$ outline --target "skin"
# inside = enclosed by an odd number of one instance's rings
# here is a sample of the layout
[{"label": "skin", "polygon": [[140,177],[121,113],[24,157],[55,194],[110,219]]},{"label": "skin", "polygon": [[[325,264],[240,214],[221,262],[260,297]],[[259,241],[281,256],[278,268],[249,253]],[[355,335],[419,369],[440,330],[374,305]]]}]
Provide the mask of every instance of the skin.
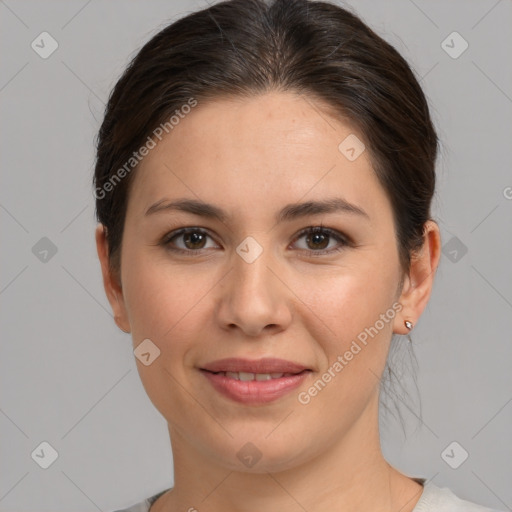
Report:
[{"label": "skin", "polygon": [[[273,92],[247,99],[221,99],[198,105],[144,158],[136,172],[129,199],[122,247],[120,276],[109,272],[105,232],[100,224],[95,232],[105,289],[119,328],[132,334],[134,349],[147,337],[161,350],[160,356],[147,367],[136,358],[138,371],[148,396],[168,422],[174,460],[175,487],[157,500],[150,512],[188,510],[193,507],[200,511],[313,511],[330,510],[411,512],[424,488],[388,464],[381,452],[378,424],[379,381],[384,369],[392,334],[407,334],[404,319],[416,324],[429,299],[440,254],[440,233],[436,222],[426,222],[423,249],[414,256],[408,276],[400,269],[391,205],[372,168],[367,150],[351,162],[338,149],[339,143],[356,130],[329,115],[320,102],[291,93]],[[255,406],[234,402],[216,392],[198,368],[207,363],[224,357],[277,357],[294,361],[314,370],[300,388],[272,403]],[[396,302],[403,307],[333,379],[306,405],[299,403],[297,393],[308,389],[349,347],[358,334],[374,324]],[[284,205],[339,196],[367,211],[369,219],[344,212],[319,214],[275,224],[274,216]],[[162,199],[191,198],[213,203],[233,217],[224,222],[185,212],[170,211],[144,216],[150,205]],[[328,244],[297,236],[302,229],[322,224],[353,240],[337,252],[316,256],[311,252],[341,247],[335,238],[327,238]],[[211,235],[195,245],[183,235],[174,239],[174,247],[197,252],[189,255],[175,253],[158,242],[181,227],[200,227]],[[252,236],[264,250],[252,264],[241,258],[235,248],[248,236]],[[250,440],[262,454],[261,459],[249,469],[235,455]]]}]

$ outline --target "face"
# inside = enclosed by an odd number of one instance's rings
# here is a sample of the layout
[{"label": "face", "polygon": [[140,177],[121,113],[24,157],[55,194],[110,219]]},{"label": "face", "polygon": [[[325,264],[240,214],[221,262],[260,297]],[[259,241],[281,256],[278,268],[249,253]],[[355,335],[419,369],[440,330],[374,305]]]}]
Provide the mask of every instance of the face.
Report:
[{"label": "face", "polygon": [[[144,158],[134,176],[128,204],[121,256],[121,289],[112,304],[120,320],[132,334],[134,350],[145,339],[160,354],[147,366],[137,359],[138,370],[148,396],[169,423],[171,435],[226,468],[249,471],[277,471],[301,464],[342,441],[351,429],[374,428],[379,379],[384,368],[393,331],[403,333],[399,286],[401,275],[391,205],[374,173],[367,150],[357,157],[337,146],[349,136],[363,136],[327,113],[317,101],[289,93],[270,93],[249,99],[225,99],[198,105]],[[307,369],[258,366],[255,373],[275,373],[254,382],[235,381],[234,375],[215,375],[204,370],[221,371],[249,370],[253,367],[210,365],[225,358],[241,358],[253,363],[263,358],[276,358],[297,364]],[[173,208],[168,205],[179,200],[192,200],[210,204],[224,216],[205,215],[205,208]],[[236,453],[255,450],[244,445],[251,441],[263,458],[252,470]],[[330,210],[302,204],[328,201],[344,206]]]}]

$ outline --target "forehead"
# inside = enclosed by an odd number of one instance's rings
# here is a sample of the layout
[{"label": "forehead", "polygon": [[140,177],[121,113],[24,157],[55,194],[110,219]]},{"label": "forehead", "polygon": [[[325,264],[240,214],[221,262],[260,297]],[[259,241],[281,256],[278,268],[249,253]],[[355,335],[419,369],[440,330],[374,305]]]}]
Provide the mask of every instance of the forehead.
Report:
[{"label": "forehead", "polygon": [[[139,164],[134,181],[130,200],[140,213],[151,204],[163,197],[195,197],[212,203],[251,207],[264,204],[274,210],[282,203],[331,196],[337,192],[351,202],[357,203],[367,210],[387,201],[372,168],[368,151],[361,151],[362,136],[353,127],[330,114],[325,106],[308,97],[290,93],[268,93],[250,98],[224,98],[197,105],[189,114],[183,116],[178,123]],[[355,150],[357,158],[353,159]]]}]

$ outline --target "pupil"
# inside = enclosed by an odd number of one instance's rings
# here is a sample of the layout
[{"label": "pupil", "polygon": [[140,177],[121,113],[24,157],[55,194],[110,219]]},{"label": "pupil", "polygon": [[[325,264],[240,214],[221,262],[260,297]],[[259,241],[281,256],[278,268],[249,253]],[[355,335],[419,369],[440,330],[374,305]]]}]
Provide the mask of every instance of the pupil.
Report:
[{"label": "pupil", "polygon": [[327,243],[323,243],[321,247],[316,247],[322,249],[326,247],[328,244],[328,238],[329,237],[324,234],[320,234],[316,233],[317,234],[310,235],[309,240],[313,240],[313,244],[325,242],[327,241]]},{"label": "pupil", "polygon": [[186,234],[186,245],[188,245],[188,242],[191,241],[191,243],[194,247],[192,248],[197,248],[195,244],[200,244],[203,240],[204,242],[203,236],[202,234],[195,232],[197,233],[190,233]]}]

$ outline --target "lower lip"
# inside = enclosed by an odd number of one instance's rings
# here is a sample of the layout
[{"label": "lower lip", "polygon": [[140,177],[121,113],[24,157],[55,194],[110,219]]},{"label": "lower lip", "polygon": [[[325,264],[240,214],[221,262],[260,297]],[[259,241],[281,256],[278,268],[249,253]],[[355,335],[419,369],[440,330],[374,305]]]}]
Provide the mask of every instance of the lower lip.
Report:
[{"label": "lower lip", "polygon": [[309,375],[310,371],[305,371],[300,374],[262,381],[242,381],[227,377],[223,375],[210,372],[202,369],[201,371],[216,390],[225,396],[235,401],[246,404],[262,404],[271,402],[277,400],[298,387]]}]

